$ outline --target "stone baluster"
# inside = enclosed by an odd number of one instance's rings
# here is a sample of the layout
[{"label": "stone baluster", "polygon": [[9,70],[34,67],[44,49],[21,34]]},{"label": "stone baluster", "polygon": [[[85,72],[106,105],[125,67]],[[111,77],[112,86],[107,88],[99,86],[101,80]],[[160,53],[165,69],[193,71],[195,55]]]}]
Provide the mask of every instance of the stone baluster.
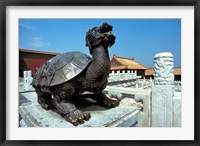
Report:
[{"label": "stone baluster", "polygon": [[32,77],[32,72],[30,71],[24,71],[23,73],[23,77],[24,89],[26,90],[30,90],[32,88],[31,83],[33,78]]},{"label": "stone baluster", "polygon": [[152,87],[152,124],[151,122],[152,127],[172,127],[173,125],[173,102],[174,88],[175,90],[174,83],[174,73],[173,75],[174,67],[174,61],[173,56],[172,54],[168,52],[163,52],[165,53],[160,53],[155,55],[154,58],[154,84]]},{"label": "stone baluster", "polygon": [[137,77],[136,82],[136,88],[140,87],[139,86],[138,83],[139,85],[139,79]]}]

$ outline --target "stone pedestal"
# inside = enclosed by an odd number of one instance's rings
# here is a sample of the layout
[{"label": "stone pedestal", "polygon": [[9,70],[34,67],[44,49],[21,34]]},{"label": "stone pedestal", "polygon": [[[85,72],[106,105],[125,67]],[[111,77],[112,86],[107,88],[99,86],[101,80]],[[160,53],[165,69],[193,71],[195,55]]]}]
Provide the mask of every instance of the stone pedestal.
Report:
[{"label": "stone pedestal", "polygon": [[153,85],[152,88],[152,121],[151,126],[154,127],[172,127],[173,125],[173,101],[174,89],[175,89],[174,85]]},{"label": "stone pedestal", "polygon": [[[90,112],[91,116],[90,120],[85,122],[86,123],[76,126],[79,127],[130,127],[137,123],[141,115],[140,109],[133,103],[130,102],[131,99],[125,99],[123,100],[122,100],[119,106],[115,108],[107,109],[106,108],[95,105],[91,105],[86,107],[82,107],[81,110]],[[21,93],[21,97],[26,97],[29,101],[30,102],[22,103],[19,109],[20,114],[26,124],[27,127],[53,127],[58,128],[77,127],[75,126],[74,126],[68,122],[57,113],[55,111],[51,111],[51,110],[47,111],[41,108],[41,107],[36,101],[37,96],[34,92],[31,92],[27,93]]]}]

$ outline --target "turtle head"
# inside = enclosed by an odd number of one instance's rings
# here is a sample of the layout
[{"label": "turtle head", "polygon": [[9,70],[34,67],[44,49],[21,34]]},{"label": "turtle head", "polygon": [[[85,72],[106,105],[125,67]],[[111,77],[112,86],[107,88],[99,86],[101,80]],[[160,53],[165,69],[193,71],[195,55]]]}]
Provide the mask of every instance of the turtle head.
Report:
[{"label": "turtle head", "polygon": [[99,47],[97,46],[101,45],[106,48],[111,47],[115,42],[115,38],[116,38],[112,33],[112,26],[105,22],[99,27],[95,27],[91,29],[86,32],[86,46],[88,46],[90,50],[90,53],[95,47]]}]

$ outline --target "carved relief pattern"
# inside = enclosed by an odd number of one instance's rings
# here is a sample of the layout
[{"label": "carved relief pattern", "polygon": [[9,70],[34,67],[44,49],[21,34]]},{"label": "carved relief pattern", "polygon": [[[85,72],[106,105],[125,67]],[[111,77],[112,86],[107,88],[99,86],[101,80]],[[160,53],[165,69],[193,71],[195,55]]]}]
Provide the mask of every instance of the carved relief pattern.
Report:
[{"label": "carved relief pattern", "polygon": [[173,84],[174,80],[174,59],[172,54],[168,52],[163,52],[165,53],[160,53],[155,55],[154,58],[154,84],[159,85],[169,85]]}]

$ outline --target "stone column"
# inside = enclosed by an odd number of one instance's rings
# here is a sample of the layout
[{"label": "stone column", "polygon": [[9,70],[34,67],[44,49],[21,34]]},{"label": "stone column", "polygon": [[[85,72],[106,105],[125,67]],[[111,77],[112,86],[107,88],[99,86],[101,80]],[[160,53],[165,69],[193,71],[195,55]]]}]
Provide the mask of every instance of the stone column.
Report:
[{"label": "stone column", "polygon": [[174,61],[173,56],[172,54],[168,52],[163,52],[165,53],[160,53],[155,55],[154,58],[154,84],[152,87],[152,121],[151,126],[154,127],[172,127],[173,125],[173,97],[175,88],[174,85],[174,73],[173,75],[174,67]]}]

